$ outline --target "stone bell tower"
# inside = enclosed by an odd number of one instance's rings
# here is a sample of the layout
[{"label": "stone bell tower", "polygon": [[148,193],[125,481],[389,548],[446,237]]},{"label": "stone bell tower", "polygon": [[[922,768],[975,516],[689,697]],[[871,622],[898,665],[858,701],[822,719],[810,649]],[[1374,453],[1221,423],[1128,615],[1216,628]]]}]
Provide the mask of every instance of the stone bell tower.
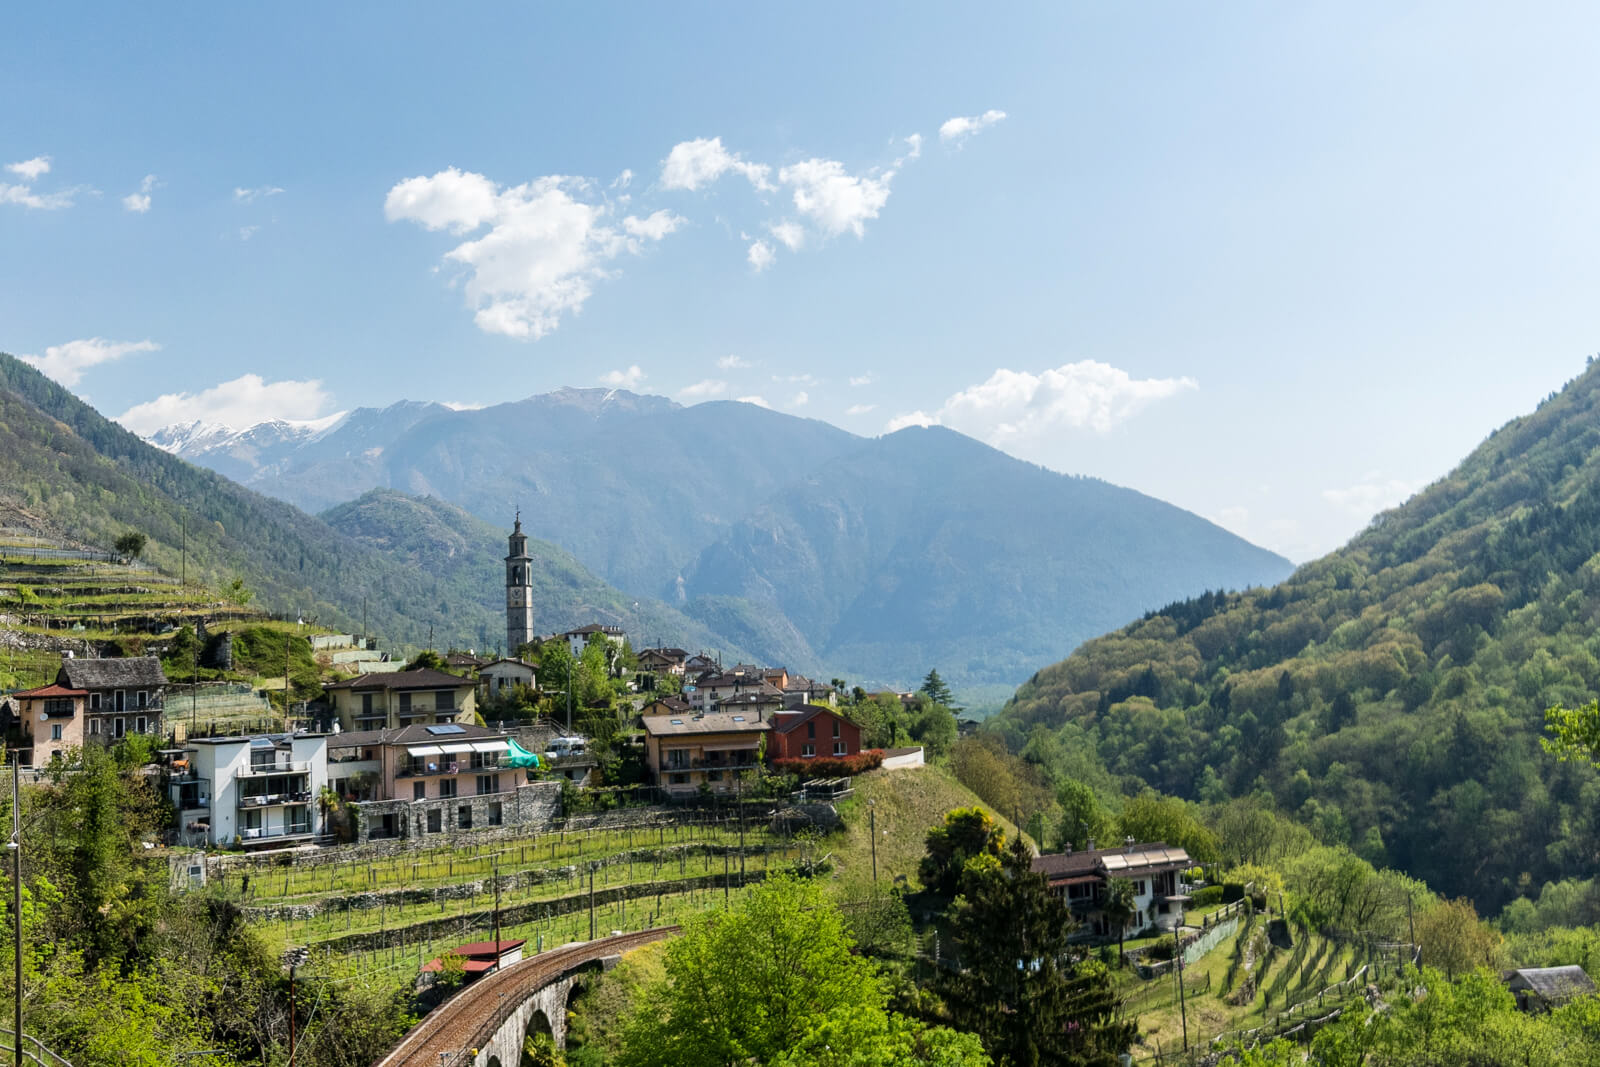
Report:
[{"label": "stone bell tower", "polygon": [[509,553],[506,559],[506,656],[515,657],[520,646],[533,640],[535,636],[534,631],[531,578],[532,559],[527,550],[527,538],[522,529],[518,510],[513,531],[509,537]]}]

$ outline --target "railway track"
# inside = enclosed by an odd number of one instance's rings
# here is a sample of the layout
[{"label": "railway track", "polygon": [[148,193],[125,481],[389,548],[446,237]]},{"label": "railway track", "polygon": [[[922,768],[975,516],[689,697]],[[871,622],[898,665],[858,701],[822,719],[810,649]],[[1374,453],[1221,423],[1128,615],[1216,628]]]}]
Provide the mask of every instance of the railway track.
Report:
[{"label": "railway track", "polygon": [[616,955],[675,934],[681,928],[670,926],[567,945],[541,953],[473,982],[426,1016],[374,1067],[461,1067],[471,1062],[471,1048],[487,1039],[512,1015],[523,999],[574,967]]}]

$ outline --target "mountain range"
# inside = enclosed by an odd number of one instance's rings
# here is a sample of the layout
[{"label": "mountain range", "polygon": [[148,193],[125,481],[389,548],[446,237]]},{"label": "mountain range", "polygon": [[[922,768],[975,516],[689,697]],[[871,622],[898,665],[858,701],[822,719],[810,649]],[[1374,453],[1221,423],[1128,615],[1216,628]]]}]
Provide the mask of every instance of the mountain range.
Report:
[{"label": "mountain range", "polygon": [[1001,696],[1040,663],[1176,595],[1216,588],[1243,588],[1283,578],[1290,563],[1182,509],[1104,482],[1049,472],[944,428],[912,428],[874,439],[746,403],[714,402],[685,407],[665,398],[609,389],[566,389],[473,411],[415,402],[352,411],[329,424],[264,423],[235,433],[196,425],[166,428],[150,438],[175,454],[304,508],[323,511],[379,488],[454,504],[503,531],[519,508],[526,530],[570,552],[584,567],[630,596],[663,601],[734,646],[808,670],[832,672],[871,683],[908,684],[933,666],[970,696]]}]

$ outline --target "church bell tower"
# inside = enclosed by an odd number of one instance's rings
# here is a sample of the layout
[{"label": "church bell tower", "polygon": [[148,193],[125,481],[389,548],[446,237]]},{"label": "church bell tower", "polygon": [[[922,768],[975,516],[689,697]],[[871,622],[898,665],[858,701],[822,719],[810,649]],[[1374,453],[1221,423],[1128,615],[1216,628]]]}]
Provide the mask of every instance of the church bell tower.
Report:
[{"label": "church bell tower", "polygon": [[509,553],[506,559],[506,656],[515,657],[520,646],[534,640],[531,576],[532,557],[527,553],[527,538],[522,529],[518,510],[513,531],[509,537]]}]

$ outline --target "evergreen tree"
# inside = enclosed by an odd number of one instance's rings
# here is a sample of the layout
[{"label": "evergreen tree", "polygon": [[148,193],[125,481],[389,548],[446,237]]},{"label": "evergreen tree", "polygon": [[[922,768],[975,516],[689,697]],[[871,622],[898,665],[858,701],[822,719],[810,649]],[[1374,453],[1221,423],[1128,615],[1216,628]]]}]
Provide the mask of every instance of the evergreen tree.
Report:
[{"label": "evergreen tree", "polygon": [[1050,893],[1045,877],[1031,871],[1032,853],[1019,837],[998,863],[975,863],[963,881],[966,891],[950,914],[962,970],[940,978],[941,991],[958,1027],[978,1034],[995,1062],[1023,1067],[1111,1067],[1136,1037],[1135,1020],[1118,1017],[1119,1002],[1104,966],[1091,961],[1075,965],[1070,962],[1068,939],[1076,924],[1064,900]]},{"label": "evergreen tree", "polygon": [[920,691],[935,703],[950,708],[953,704],[953,694],[936,669],[931,669],[923,682]]}]

